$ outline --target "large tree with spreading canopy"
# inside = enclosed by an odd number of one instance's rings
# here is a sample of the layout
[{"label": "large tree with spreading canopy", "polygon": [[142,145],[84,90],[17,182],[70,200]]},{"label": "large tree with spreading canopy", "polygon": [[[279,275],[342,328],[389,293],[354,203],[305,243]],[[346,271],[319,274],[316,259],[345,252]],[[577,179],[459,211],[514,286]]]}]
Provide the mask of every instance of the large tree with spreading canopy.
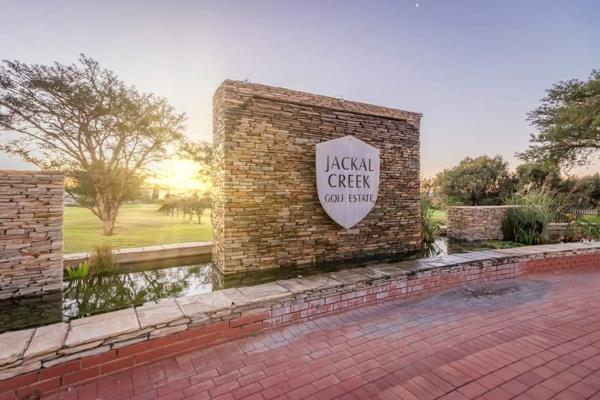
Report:
[{"label": "large tree with spreading canopy", "polygon": [[51,65],[29,64],[17,61],[5,61],[0,68],[0,130],[9,137],[2,142],[0,149],[19,156],[44,170],[61,171],[66,174],[71,194],[79,204],[90,209],[102,222],[104,235],[112,235],[119,209],[149,164],[167,157],[169,148],[182,138],[182,125],[186,116],[176,113],[164,98],[141,92],[123,82],[111,71],[101,67],[97,61],[82,55],[77,63],[68,65],[57,63]]},{"label": "large tree with spreading canopy", "polygon": [[600,149],[600,70],[594,70],[587,81],[575,79],[559,82],[549,89],[538,107],[528,114],[528,120],[539,132],[531,136],[529,149],[517,155],[522,159],[528,161],[548,163],[568,168],[589,163],[597,156]]}]

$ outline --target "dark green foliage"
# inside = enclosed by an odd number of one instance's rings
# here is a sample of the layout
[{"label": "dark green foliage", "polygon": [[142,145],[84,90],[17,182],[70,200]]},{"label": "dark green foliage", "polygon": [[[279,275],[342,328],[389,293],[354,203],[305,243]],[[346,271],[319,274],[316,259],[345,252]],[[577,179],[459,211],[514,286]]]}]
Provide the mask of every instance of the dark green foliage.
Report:
[{"label": "dark green foliage", "polygon": [[515,190],[516,180],[509,172],[508,165],[501,156],[490,157],[485,155],[475,158],[466,157],[456,167],[442,171],[436,176],[436,185],[440,195],[444,197],[448,204],[471,205],[494,205],[501,204],[504,197],[508,196]]},{"label": "dark green foliage", "polygon": [[522,208],[512,209],[508,211],[506,221],[503,230],[508,236],[503,239],[507,240],[516,241],[516,242],[530,245],[543,243],[545,238],[545,231],[547,224],[542,213],[537,208]]},{"label": "dark green foliage", "polygon": [[592,175],[579,177],[570,177],[562,180],[557,186],[557,190],[564,195],[565,202],[564,207],[566,211],[576,209],[596,209],[600,207],[600,174],[596,174]]},{"label": "dark green foliage", "polygon": [[593,160],[600,147],[600,70],[594,70],[587,81],[575,79],[559,82],[548,90],[539,107],[529,113],[528,118],[532,125],[538,130],[537,134],[531,136],[529,149],[518,155],[521,159],[529,161],[543,161],[551,164],[569,167],[586,164]]},{"label": "dark green foliage", "polygon": [[210,193],[204,193],[201,197],[195,193],[190,196],[179,197],[173,196],[166,197],[163,201],[158,211],[173,216],[179,217],[181,214],[183,218],[188,217],[190,221],[195,215],[198,220],[198,224],[202,223],[201,217],[206,209],[212,209],[212,201]]},{"label": "dark green foliage", "polygon": [[581,235],[583,239],[592,240],[600,240],[600,224],[589,222],[580,218],[579,220],[575,221],[575,230]]},{"label": "dark green foliage", "polygon": [[555,166],[547,163],[539,162],[541,163],[525,163],[517,166],[516,171],[519,187],[520,187],[526,190],[531,189],[537,189],[544,187],[555,189],[561,183],[561,177],[559,169]]},{"label": "dark green foliage", "polygon": [[544,189],[539,189],[526,192],[521,192],[517,193],[506,202],[516,207],[507,210],[507,215],[503,223],[504,240],[516,242],[529,245],[545,243],[547,236],[547,230],[548,224],[552,221],[557,205],[557,200],[555,194]]},{"label": "dark green foliage", "polygon": [[421,196],[420,206],[421,210],[421,223],[422,245],[424,253],[430,255],[440,253],[435,242],[440,233],[441,223],[434,216],[434,210],[428,197],[424,196]]}]

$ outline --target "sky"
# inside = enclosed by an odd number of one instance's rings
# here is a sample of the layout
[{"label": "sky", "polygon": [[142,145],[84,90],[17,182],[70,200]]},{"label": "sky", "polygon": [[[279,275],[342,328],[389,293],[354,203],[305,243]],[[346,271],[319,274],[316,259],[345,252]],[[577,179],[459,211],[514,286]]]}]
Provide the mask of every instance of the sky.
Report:
[{"label": "sky", "polygon": [[[138,89],[165,97],[178,111],[187,113],[186,135],[201,140],[210,140],[212,133],[212,94],[224,79],[245,80],[423,113],[421,136],[421,175],[428,177],[445,168],[451,167],[467,156],[501,155],[514,167],[518,162],[514,153],[525,149],[533,129],[526,121],[526,113],[536,107],[547,88],[557,81],[574,78],[585,79],[593,69],[600,69],[600,1],[489,0],[304,1],[114,1],[0,0],[0,58],[34,63],[75,62],[80,52],[92,57]],[[0,153],[0,168],[26,169],[31,167],[18,159]],[[581,174],[600,171],[600,162],[577,172]]]}]

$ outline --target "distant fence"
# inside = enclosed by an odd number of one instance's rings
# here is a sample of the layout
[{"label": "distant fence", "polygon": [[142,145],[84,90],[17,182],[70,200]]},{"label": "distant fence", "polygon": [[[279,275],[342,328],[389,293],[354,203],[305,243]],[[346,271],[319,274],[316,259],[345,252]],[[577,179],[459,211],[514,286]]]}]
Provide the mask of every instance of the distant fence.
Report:
[{"label": "distant fence", "polygon": [[600,216],[600,209],[569,209],[565,211],[567,212],[566,213],[577,216],[577,217],[588,216]]}]

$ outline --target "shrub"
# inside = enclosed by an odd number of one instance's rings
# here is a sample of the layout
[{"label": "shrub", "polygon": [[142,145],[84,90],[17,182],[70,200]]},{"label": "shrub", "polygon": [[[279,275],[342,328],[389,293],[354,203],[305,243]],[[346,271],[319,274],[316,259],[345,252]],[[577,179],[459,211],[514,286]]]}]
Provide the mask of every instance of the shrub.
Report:
[{"label": "shrub", "polygon": [[103,244],[103,245],[95,247],[94,251],[90,259],[90,264],[94,275],[103,275],[110,274],[116,272],[118,268],[118,264],[115,256],[112,249],[109,245]]},{"label": "shrub", "polygon": [[435,211],[430,200],[426,196],[422,196],[420,201],[421,215],[421,228],[423,252],[428,255],[440,253],[438,247],[435,243],[435,241],[439,235],[440,231],[441,223],[435,216]]},{"label": "shrub", "polygon": [[600,226],[596,223],[591,222],[584,220],[576,220],[575,223],[575,228],[574,230],[578,233],[580,237],[576,239],[583,239],[592,241],[593,240],[600,240]]},{"label": "shrub", "polygon": [[90,265],[88,261],[85,261],[81,263],[76,267],[67,267],[66,271],[68,279],[80,279],[85,278],[89,275]]},{"label": "shrub", "polygon": [[544,243],[547,237],[547,228],[552,219],[558,204],[558,200],[555,194],[543,188],[523,192],[519,192],[512,196],[507,202],[508,205],[514,205],[519,207],[509,209],[503,224],[504,239],[528,245]]}]

